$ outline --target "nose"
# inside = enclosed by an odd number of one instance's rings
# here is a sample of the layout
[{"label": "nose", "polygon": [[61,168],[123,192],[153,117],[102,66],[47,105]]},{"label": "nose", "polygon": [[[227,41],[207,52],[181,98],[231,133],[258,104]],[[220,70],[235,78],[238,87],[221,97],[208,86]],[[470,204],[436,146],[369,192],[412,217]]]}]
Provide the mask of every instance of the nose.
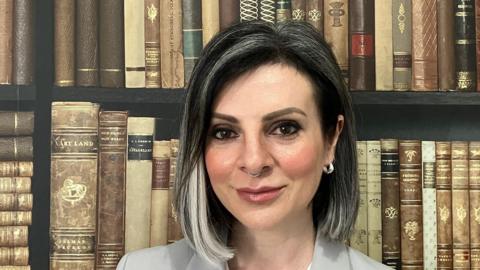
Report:
[{"label": "nose", "polygon": [[272,169],[273,162],[273,158],[264,140],[261,136],[252,134],[244,137],[244,151],[242,152],[240,166],[242,171],[251,176],[254,175],[263,175]]}]

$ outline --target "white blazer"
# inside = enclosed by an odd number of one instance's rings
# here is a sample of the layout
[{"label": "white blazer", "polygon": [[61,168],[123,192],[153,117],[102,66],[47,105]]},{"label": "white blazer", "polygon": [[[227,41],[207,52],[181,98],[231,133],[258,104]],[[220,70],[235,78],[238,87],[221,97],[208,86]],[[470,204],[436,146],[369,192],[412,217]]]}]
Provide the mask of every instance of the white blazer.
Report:
[{"label": "white blazer", "polygon": [[[131,252],[125,255],[121,260],[117,266],[116,270],[225,270],[225,264],[211,264],[198,255],[188,244],[186,240],[180,240],[175,243],[165,246],[154,247]],[[321,237],[317,237],[311,269],[312,270],[322,269],[335,270],[390,270],[392,269],[373,260],[360,252],[355,250],[340,243],[330,242]]]}]

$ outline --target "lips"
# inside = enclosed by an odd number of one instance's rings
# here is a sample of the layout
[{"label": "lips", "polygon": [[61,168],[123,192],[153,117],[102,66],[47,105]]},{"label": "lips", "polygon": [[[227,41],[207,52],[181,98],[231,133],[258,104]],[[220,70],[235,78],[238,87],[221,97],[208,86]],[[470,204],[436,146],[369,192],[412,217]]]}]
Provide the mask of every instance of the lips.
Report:
[{"label": "lips", "polygon": [[243,188],[237,189],[237,192],[240,198],[248,202],[253,203],[265,203],[271,201],[275,199],[282,193],[284,186],[276,187],[272,187],[264,186],[266,187],[254,188],[256,189],[248,188]]}]

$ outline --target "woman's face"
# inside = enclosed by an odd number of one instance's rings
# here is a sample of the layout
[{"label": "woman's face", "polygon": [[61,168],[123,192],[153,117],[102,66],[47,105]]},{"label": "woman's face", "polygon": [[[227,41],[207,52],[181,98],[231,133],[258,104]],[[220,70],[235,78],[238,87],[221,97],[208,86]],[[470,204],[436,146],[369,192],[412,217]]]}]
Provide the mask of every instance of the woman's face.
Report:
[{"label": "woman's face", "polygon": [[[226,85],[213,103],[211,124],[209,128],[205,151],[205,162],[211,185],[216,195],[228,211],[241,223],[249,229],[264,230],[287,225],[300,218],[311,219],[311,201],[320,183],[323,167],[334,159],[334,150],[337,136],[332,140],[326,140],[322,130],[316,103],[313,96],[313,87],[308,77],[287,64],[271,64],[261,66]],[[249,175],[262,171],[261,175],[256,177]]]}]

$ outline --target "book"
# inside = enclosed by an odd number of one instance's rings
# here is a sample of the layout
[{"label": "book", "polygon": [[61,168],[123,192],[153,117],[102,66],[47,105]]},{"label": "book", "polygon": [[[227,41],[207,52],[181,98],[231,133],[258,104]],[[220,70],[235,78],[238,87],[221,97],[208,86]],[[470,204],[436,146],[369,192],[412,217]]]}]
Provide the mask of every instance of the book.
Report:
[{"label": "book", "polygon": [[[224,30],[230,26],[240,22],[240,0],[221,0],[220,2],[219,0],[220,18],[220,30]],[[184,11],[184,16],[188,16],[185,13]],[[196,2],[198,1],[193,1]]]},{"label": "book", "polygon": [[305,21],[306,19],[306,0],[292,0],[292,20],[295,21]]},{"label": "book", "polygon": [[354,229],[350,241],[350,246],[362,252],[363,254],[368,255],[368,247],[367,224],[368,219],[367,210],[367,141],[357,141],[356,144],[357,157],[358,169],[359,193],[359,207]]},{"label": "book", "polygon": [[125,0],[124,3],[124,42],[125,64],[125,88],[143,88],[146,84],[146,61],[145,18],[144,12],[145,6],[145,1],[133,0]]},{"label": "book", "polygon": [[[184,66],[185,86],[189,80],[194,66],[201,52],[203,46],[202,45],[202,14],[201,1],[195,0],[183,0],[183,17],[182,15],[183,23],[183,40]],[[221,4],[226,2],[225,0],[221,0]]]},{"label": "book", "polygon": [[164,0],[160,0],[160,18],[161,32],[160,36],[161,60],[161,72],[162,88],[180,88],[184,87],[184,69],[182,27],[182,1]]},{"label": "book", "polygon": [[0,270],[29,270],[31,269],[30,266],[13,266],[7,265],[5,266],[0,266]]},{"label": "book", "polygon": [[54,65],[55,69],[54,80],[54,84],[61,87],[74,86],[75,84],[75,0],[54,0]]},{"label": "book", "polygon": [[220,28],[220,19],[219,0],[202,0],[201,6],[201,10],[202,16],[201,14],[202,24],[202,33],[203,47],[211,40],[213,36],[219,32]]},{"label": "book", "polygon": [[29,248],[27,247],[0,247],[0,266],[4,266],[11,265],[12,267],[17,266],[26,266],[28,265],[29,253]]},{"label": "book", "polygon": [[0,211],[31,211],[33,207],[33,194],[31,193],[1,193],[0,196]]},{"label": "book", "polygon": [[412,4],[411,0],[392,0],[392,37],[393,59],[393,90],[398,91],[405,91],[411,89],[412,73],[412,45],[411,47],[412,39]]},{"label": "book", "polygon": [[[32,224],[32,212],[31,210],[29,211],[0,211],[0,226],[27,226]],[[1,260],[0,258],[0,265],[2,265]],[[0,249],[0,254],[1,254],[1,250]]]},{"label": "book", "polygon": [[0,126],[0,136],[28,136],[33,134],[34,120],[34,111],[0,111],[0,123],[2,123]]},{"label": "book", "polygon": [[150,246],[167,245],[168,223],[168,213],[169,207],[168,203],[169,193],[170,163],[170,140],[153,141],[153,160],[152,183],[151,221]]},{"label": "book", "polygon": [[324,0],[306,0],[306,21],[316,28],[319,32],[323,33],[324,13],[323,7],[324,5]]},{"label": "book", "polygon": [[176,211],[174,207],[172,202],[174,194],[174,190],[176,177],[176,165],[178,153],[179,143],[179,139],[171,139],[170,142],[170,163],[169,161],[170,167],[169,185],[168,206],[169,206],[168,213],[168,224],[167,239],[167,243],[172,243],[183,238],[182,234],[181,227],[177,219]]},{"label": "book", "polygon": [[393,27],[392,6],[392,0],[375,0],[375,20],[375,60],[376,80],[375,87],[377,91],[388,90],[393,90],[393,47],[392,42],[393,36],[392,25]]},{"label": "book", "polygon": [[33,161],[33,141],[31,136],[20,136],[18,137],[0,137],[0,160],[7,161],[13,161],[17,160],[28,161]]},{"label": "book", "polygon": [[330,45],[344,77],[348,80],[348,23],[348,1],[346,0],[339,1],[331,0],[324,0],[324,9],[325,13],[324,20],[324,35],[325,39]]},{"label": "book", "polygon": [[276,1],[268,0],[260,0],[259,3],[259,19],[270,23],[275,23],[276,21]]},{"label": "book", "polygon": [[380,262],[382,261],[382,229],[381,196],[381,145],[379,140],[368,140],[367,145],[367,216],[368,254],[369,257]]},{"label": "book", "polygon": [[14,44],[13,49],[13,84],[18,85],[31,85],[34,83],[35,71],[35,54],[34,50],[35,46],[35,20],[34,16],[35,12],[34,7],[34,0],[15,0],[14,6],[13,39]]},{"label": "book", "polygon": [[259,19],[259,8],[257,0],[240,0],[240,21],[250,21]]},{"label": "book", "polygon": [[[275,1],[276,7],[276,11],[275,9],[276,17],[276,22],[283,22],[291,20],[291,0],[277,0]],[[264,1],[266,0],[261,0]]]},{"label": "book", "polygon": [[480,269],[480,141],[473,141],[469,143],[469,181],[470,215],[469,219],[470,223],[470,255],[471,260],[470,268],[476,270]]},{"label": "book", "polygon": [[423,233],[424,253],[424,269],[436,269],[437,265],[437,234],[436,211],[436,200],[435,177],[435,141],[422,141],[422,197],[423,219],[423,227],[424,235]]},{"label": "book", "polygon": [[450,0],[448,1],[437,1],[437,26],[438,36],[437,40],[438,44],[437,46],[438,50],[438,66],[439,90],[447,90],[451,91],[456,89],[455,74],[455,41],[454,37],[455,25],[454,21],[455,15],[452,11],[454,7],[454,0]]},{"label": "book", "polygon": [[160,0],[145,0],[144,9],[143,16],[144,14],[145,42],[145,88],[160,88],[161,86],[160,54]]},{"label": "book", "polygon": [[6,0],[0,2],[0,84],[6,84],[4,85],[12,84],[13,51],[13,12],[14,0]]},{"label": "book", "polygon": [[0,247],[27,247],[28,245],[28,227],[26,226],[0,226]]},{"label": "book", "polygon": [[476,48],[475,25],[475,1],[471,0],[454,0],[455,26],[455,47],[456,89],[460,91],[476,91],[477,88],[476,83]]},{"label": "book", "polygon": [[0,193],[31,193],[31,178],[29,177],[0,177]]},{"label": "book", "polygon": [[0,161],[0,177],[29,177],[33,176],[33,162],[31,161]]},{"label": "book", "polygon": [[75,14],[76,23],[75,24],[75,35],[76,45],[75,49],[76,53],[76,59],[75,63],[76,67],[76,75],[75,77],[77,86],[98,86],[98,0],[83,0],[81,1],[76,1]]}]

